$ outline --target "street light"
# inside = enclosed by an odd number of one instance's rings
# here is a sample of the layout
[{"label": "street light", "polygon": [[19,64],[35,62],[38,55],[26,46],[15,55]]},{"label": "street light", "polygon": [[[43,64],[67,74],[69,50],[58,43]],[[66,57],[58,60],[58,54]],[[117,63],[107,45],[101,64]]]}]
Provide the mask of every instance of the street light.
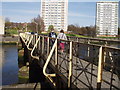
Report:
[{"label": "street light", "polygon": [[38,34],[38,23],[36,23],[33,19],[32,22],[36,24],[36,30]]},{"label": "street light", "polygon": [[34,22],[36,25],[36,30],[38,34],[38,23]]}]

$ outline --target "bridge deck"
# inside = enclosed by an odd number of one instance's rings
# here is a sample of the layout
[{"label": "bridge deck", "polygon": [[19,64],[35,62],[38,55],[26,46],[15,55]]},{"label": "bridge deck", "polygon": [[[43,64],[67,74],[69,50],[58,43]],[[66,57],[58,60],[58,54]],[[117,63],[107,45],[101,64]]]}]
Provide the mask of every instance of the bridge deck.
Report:
[{"label": "bridge deck", "polygon": [[[66,83],[67,81],[67,84],[71,84],[71,88],[74,84],[77,88],[97,88],[99,81],[101,84],[101,88],[110,88],[110,89],[114,88],[119,90],[120,76],[120,67],[119,63],[120,59],[120,49],[101,45],[90,44],[85,42],[81,43],[80,42],[68,41],[62,40],[67,43],[66,44],[67,48],[65,48],[65,52],[64,53],[60,53],[58,48],[58,41],[60,41],[56,39],[54,45],[51,44],[50,41],[52,38],[45,37],[43,36],[32,35],[28,35],[24,34],[22,38],[23,41],[29,50],[31,44],[31,46],[33,46],[31,50],[32,50],[31,53],[32,58],[36,58],[37,60],[40,56],[44,57],[44,61],[43,65],[44,67],[46,66],[45,63],[47,62],[51,64],[52,64],[52,66],[46,68],[52,68],[53,72],[59,75],[59,77],[63,78]],[[51,77],[46,75],[50,74],[52,72],[47,72],[43,74],[47,76],[45,77]],[[32,53],[36,51],[39,52],[36,54]],[[56,65],[56,60],[58,61]],[[50,65],[48,64],[47,64],[48,66]],[[57,56],[57,60],[56,58]],[[99,66],[99,70],[98,68]],[[72,72],[72,76],[71,74]]]},{"label": "bridge deck", "polygon": [[[72,79],[73,79],[72,83],[79,88],[87,88],[91,86],[91,87],[96,88],[97,86],[97,74],[98,68],[97,66],[92,64],[92,63],[86,61],[78,58],[77,57],[73,57],[73,66],[72,70],[73,68]],[[68,66],[67,62],[69,62],[68,59],[69,55],[65,53],[60,54],[59,52],[58,59],[59,66],[58,69],[60,73],[61,71],[62,75],[63,75],[67,78],[68,78],[68,74],[67,69],[68,71]],[[104,88],[110,88],[111,76],[111,71],[103,70],[103,78],[102,76],[104,82],[102,83],[101,87]],[[115,74],[113,74],[113,78],[111,79],[113,79],[112,84],[116,87],[120,86],[119,85],[119,79],[117,75]],[[54,59],[53,61],[51,60],[52,65],[54,66]],[[92,79],[92,83],[91,81],[90,79]],[[92,69],[92,74],[91,72]],[[87,65],[87,69],[86,67]],[[61,76],[60,74],[59,76]],[[63,58],[64,57],[66,58]],[[80,63],[82,64],[79,64]]]}]

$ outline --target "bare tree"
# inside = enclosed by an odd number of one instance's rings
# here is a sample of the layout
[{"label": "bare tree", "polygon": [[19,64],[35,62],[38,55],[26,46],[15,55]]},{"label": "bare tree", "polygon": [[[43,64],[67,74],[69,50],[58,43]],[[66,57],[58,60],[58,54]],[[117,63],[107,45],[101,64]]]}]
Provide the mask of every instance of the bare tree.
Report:
[{"label": "bare tree", "polygon": [[37,31],[36,32],[38,31],[38,33],[42,33],[40,32],[44,31],[44,24],[43,20],[40,16],[39,14],[36,18],[32,19],[32,26],[34,23]]},{"label": "bare tree", "polygon": [[11,27],[11,23],[9,18],[7,16],[5,19],[5,29],[9,29]]},{"label": "bare tree", "polygon": [[70,31],[75,34],[83,35],[88,36],[92,36],[92,37],[96,36],[96,31],[95,26],[91,26],[81,27],[78,25],[69,25],[68,27],[68,31]]},{"label": "bare tree", "polygon": [[10,20],[7,16],[5,19],[5,23],[8,22],[10,22]]}]

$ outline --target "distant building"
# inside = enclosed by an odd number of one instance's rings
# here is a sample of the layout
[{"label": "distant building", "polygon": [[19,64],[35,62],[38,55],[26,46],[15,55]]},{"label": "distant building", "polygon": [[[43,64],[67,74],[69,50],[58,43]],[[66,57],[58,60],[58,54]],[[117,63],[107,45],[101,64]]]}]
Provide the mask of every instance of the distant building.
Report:
[{"label": "distant building", "polygon": [[42,1],[41,5],[42,3],[41,8],[41,15],[44,21],[45,28],[45,32],[46,30],[47,32],[49,25],[53,25],[55,30],[60,31],[62,29],[65,31],[67,31],[68,21],[67,23],[68,11],[68,0],[40,0]]},{"label": "distant building", "polygon": [[4,35],[4,28],[5,22],[2,16],[0,16],[0,35]]},{"label": "distant building", "polygon": [[118,14],[120,13],[119,2],[113,1],[100,1],[102,2],[97,2],[96,9],[97,7],[96,12],[96,25],[97,35],[100,36],[114,36],[118,35],[118,31],[119,21],[120,23],[119,19],[120,15]]}]

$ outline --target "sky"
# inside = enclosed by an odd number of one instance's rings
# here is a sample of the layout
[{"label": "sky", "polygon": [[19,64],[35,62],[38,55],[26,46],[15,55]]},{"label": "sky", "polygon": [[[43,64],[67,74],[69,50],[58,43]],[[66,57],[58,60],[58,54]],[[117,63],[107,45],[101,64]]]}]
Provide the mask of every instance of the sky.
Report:
[{"label": "sky", "polygon": [[[38,1],[40,0],[34,0],[34,3],[33,0],[28,0],[30,1],[26,0],[4,0],[1,5],[1,2],[0,4],[0,8],[3,8],[1,9],[0,10],[1,13],[2,11],[2,16],[7,17],[11,20],[9,21],[16,22],[31,22],[31,18],[32,20],[33,18],[38,16],[40,14],[41,10],[41,2]],[[96,3],[95,1],[97,0],[91,0],[91,2],[86,2],[89,0],[84,0],[84,2],[78,0],[74,0],[74,3],[73,0],[69,0],[68,7],[69,5],[68,10],[68,22],[69,26],[71,24],[82,26],[88,26],[93,25],[94,27],[95,23],[96,7]]]}]

